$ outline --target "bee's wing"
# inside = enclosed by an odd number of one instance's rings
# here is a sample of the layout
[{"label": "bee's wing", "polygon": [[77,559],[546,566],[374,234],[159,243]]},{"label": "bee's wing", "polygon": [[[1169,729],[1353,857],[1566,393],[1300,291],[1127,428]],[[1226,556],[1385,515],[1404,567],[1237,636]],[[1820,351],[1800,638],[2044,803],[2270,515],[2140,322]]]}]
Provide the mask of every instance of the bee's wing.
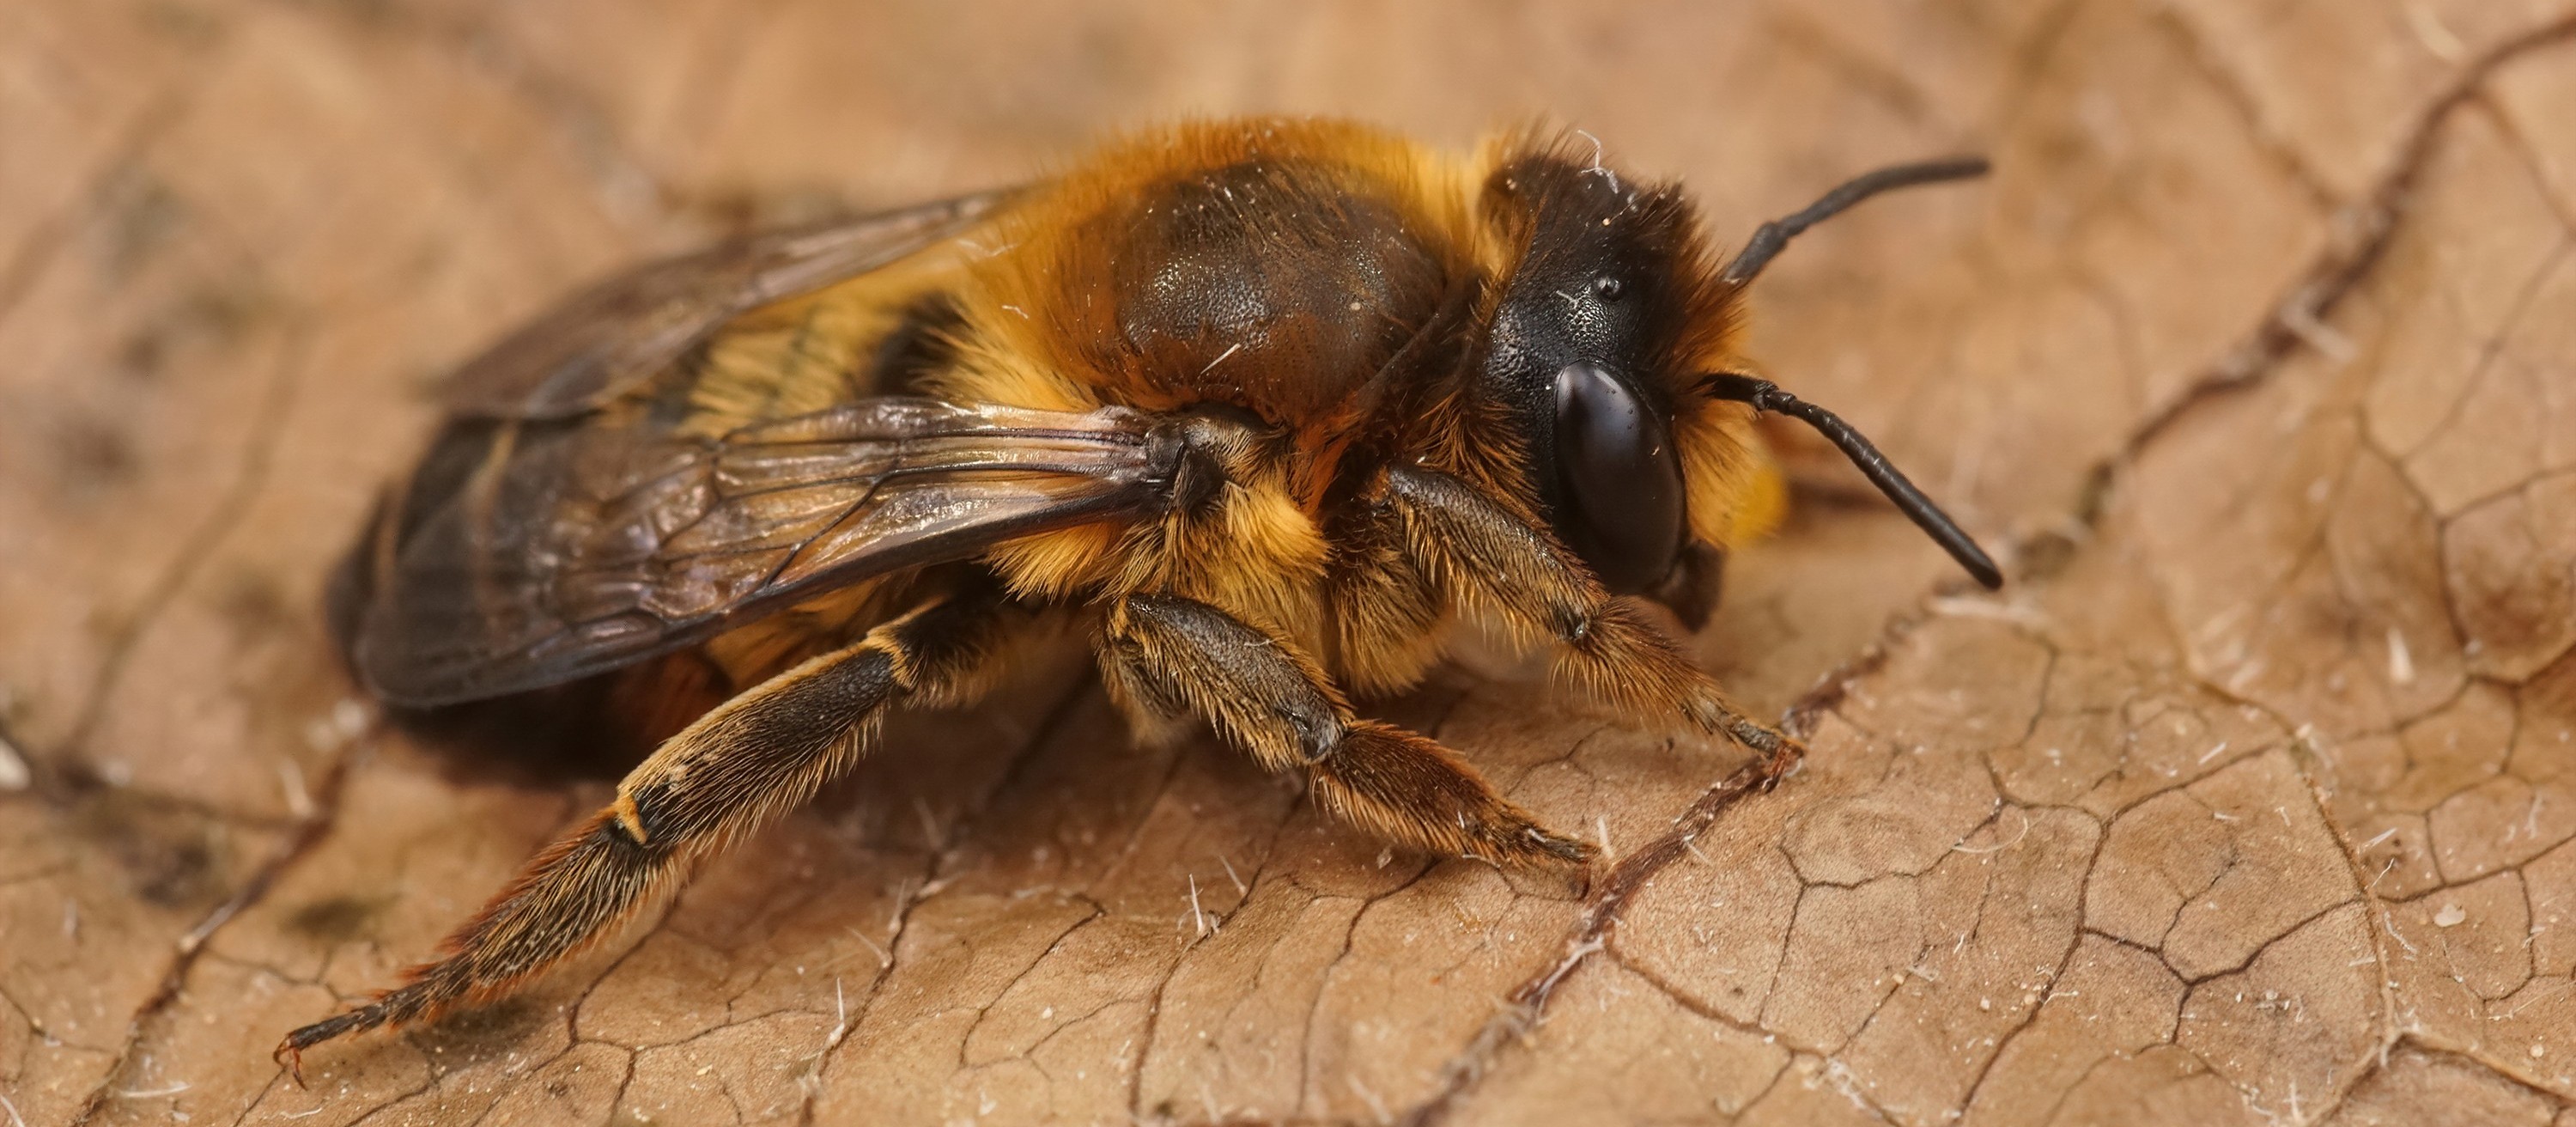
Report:
[{"label": "bee's wing", "polygon": [[1118,408],[1069,414],[889,396],[744,428],[719,440],[573,421],[461,421],[446,431],[409,495],[379,527],[351,655],[360,674],[388,701],[423,706],[500,695],[567,681],[689,645],[782,604],[890,571],[968,558],[1010,537],[1149,510],[1167,494],[1179,447],[1154,435],[1147,417]]},{"label": "bee's wing", "polygon": [[660,371],[727,321],[746,311],[884,266],[975,226],[1016,193],[1007,189],[966,195],[883,213],[750,235],[695,253],[648,263],[587,288],[461,366],[446,392],[451,413],[466,417],[540,419],[565,417],[598,406]]}]

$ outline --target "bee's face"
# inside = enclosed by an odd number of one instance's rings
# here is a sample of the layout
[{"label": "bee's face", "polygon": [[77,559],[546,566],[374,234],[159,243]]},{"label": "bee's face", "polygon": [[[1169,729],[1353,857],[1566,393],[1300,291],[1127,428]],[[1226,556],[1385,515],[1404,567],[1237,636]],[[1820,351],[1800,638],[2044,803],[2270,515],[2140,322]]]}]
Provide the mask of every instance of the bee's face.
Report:
[{"label": "bee's face", "polygon": [[1485,185],[1484,211],[1524,252],[1502,284],[1480,359],[1484,387],[1511,405],[1529,439],[1528,472],[1555,530],[1615,593],[1635,593],[1651,588],[1671,573],[1686,539],[1685,483],[1673,436],[1672,366],[1683,362],[1683,344],[1707,286],[1687,207],[1672,188],[1636,185],[1607,170],[1548,155],[1506,163]]}]

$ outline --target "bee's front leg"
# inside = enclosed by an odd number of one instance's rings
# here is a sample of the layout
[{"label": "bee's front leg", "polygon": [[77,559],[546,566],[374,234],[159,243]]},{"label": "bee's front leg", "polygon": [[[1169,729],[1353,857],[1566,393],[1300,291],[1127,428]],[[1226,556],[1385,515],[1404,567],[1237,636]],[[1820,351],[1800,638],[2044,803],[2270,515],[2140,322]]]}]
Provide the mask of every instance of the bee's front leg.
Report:
[{"label": "bee's front leg", "polygon": [[1273,770],[1304,770],[1318,799],[1335,814],[1383,837],[1425,849],[1523,867],[1577,865],[1594,855],[1591,845],[1549,831],[1497,793],[1456,752],[1418,733],[1357,717],[1313,661],[1288,641],[1257,629],[1204,602],[1168,596],[1134,594],[1111,604],[1100,641],[1102,664],[1116,692],[1159,711],[1185,711],[1203,717],[1225,738]]},{"label": "bee's front leg", "polygon": [[1797,740],[1744,714],[1653,622],[1638,599],[1611,596],[1573,554],[1537,518],[1509,500],[1490,496],[1462,479],[1419,467],[1397,466],[1387,471],[1380,496],[1402,522],[1408,547],[1452,597],[1497,611],[1507,622],[1560,643],[1560,671],[1592,695],[1645,720],[1679,715],[1704,732],[1726,735],[1763,757],[1764,773],[1774,781],[1796,766],[1804,752]]}]

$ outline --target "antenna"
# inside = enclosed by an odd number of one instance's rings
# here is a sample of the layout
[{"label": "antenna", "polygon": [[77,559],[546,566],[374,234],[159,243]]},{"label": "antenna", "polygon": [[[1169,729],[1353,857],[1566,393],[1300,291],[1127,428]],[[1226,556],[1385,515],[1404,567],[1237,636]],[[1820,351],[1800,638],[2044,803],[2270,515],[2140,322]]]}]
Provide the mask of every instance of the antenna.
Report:
[{"label": "antenna", "polygon": [[1785,246],[1789,240],[1814,225],[1882,192],[1904,187],[1983,176],[1991,167],[1984,157],[1966,156],[1887,167],[1859,176],[1831,190],[1804,209],[1789,216],[1762,224],[1745,246],[1720,273],[1721,280],[1736,287],[1753,280]]},{"label": "antenna", "polygon": [[1838,446],[1869,480],[1983,586],[1991,590],[2002,586],[2002,571],[1973,539],[1885,457],[1869,440],[1829,410],[1796,397],[1764,379],[1737,373],[1716,373],[1703,377],[1702,388],[1715,398],[1747,403],[1759,411],[1771,411],[1795,417],[1809,424]]}]

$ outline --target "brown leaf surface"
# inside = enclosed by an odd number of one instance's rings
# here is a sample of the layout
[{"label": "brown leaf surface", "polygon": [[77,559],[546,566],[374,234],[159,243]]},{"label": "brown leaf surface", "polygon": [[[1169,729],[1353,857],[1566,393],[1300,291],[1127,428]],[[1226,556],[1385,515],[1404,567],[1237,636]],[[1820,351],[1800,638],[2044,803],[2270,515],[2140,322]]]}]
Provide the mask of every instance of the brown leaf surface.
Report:
[{"label": "brown leaf surface", "polygon": [[[24,1123],[622,1123],[1224,1120],[1847,1123],[2576,1123],[2576,196],[2576,36],[2561,3],[2452,0],[2258,6],[2219,0],[1724,6],[1003,5],[452,0],[43,0],[0,7],[0,718],[34,784],[0,794],[0,1093]],[[1353,112],[1445,142],[1542,110],[1604,135],[1634,168],[1687,175],[1722,228],[1738,231],[1873,163],[1970,148],[1997,158],[1992,182],[1876,204],[1807,238],[1760,290],[1756,349],[1777,374],[1850,415],[2019,564],[2002,597],[1962,594],[1934,549],[1827,469],[1788,532],[1742,558],[1702,655],[1754,704],[1812,727],[1809,767],[1776,793],[1740,794],[1732,755],[1626,733],[1504,671],[1452,672],[1388,713],[1438,731],[1553,824],[1590,828],[1619,859],[1588,895],[1476,865],[1384,853],[1218,747],[1136,750],[1070,655],[978,714],[903,719],[852,783],[713,868],[634,943],[484,1014],[317,1052],[310,1091],[280,1077],[267,1046],[412,962],[606,787],[471,769],[368,726],[331,661],[315,613],[324,569],[430,422],[423,381],[583,276],[738,222],[1009,181],[1098,128],[1182,111]]]}]

